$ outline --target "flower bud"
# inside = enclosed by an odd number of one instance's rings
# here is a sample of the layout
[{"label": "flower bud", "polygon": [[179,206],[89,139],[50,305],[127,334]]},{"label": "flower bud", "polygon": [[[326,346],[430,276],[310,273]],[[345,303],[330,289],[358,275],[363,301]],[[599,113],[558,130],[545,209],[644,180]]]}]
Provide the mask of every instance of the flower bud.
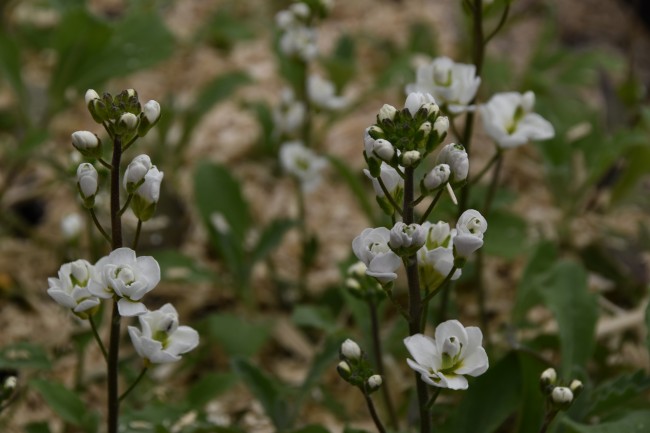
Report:
[{"label": "flower bud", "polygon": [[391,105],[387,104],[384,104],[381,108],[378,115],[378,119],[380,122],[386,120],[390,120],[391,122],[394,118],[397,111],[397,109]]},{"label": "flower bud", "polygon": [[83,227],[82,220],[81,216],[77,213],[73,213],[65,216],[62,220],[60,226],[63,236],[66,240],[71,241],[76,239],[80,234]]},{"label": "flower bud", "polygon": [[123,184],[128,194],[134,193],[143,182],[144,184],[145,176],[152,167],[152,165],[149,155],[143,154],[134,158],[125,171],[123,179]]},{"label": "flower bud", "polygon": [[410,150],[412,151],[407,151],[402,154],[402,165],[405,167],[409,167],[417,165],[421,158],[421,156],[420,152],[415,150]]},{"label": "flower bud", "polygon": [[91,209],[94,205],[94,202],[98,187],[98,175],[97,171],[93,165],[89,163],[81,163],[77,170],[77,183],[80,194],[84,202],[84,206]]},{"label": "flower bud", "polygon": [[346,339],[342,344],[340,350],[341,355],[347,360],[356,361],[361,358],[361,349],[358,344],[354,341],[350,339]]},{"label": "flower bud", "polygon": [[88,89],[85,94],[85,101],[86,105],[90,104],[93,100],[100,99],[100,97],[98,93],[93,89]]},{"label": "flower bud", "polygon": [[557,378],[557,374],[555,369],[551,368],[547,368],[547,369],[543,371],[540,377],[540,382],[544,385],[554,385],[556,382]]},{"label": "flower bud", "polygon": [[132,113],[129,112],[122,114],[118,121],[118,129],[122,132],[130,132],[134,131],[137,127],[139,121],[137,116]]},{"label": "flower bud", "polygon": [[423,246],[426,241],[427,235],[427,230],[419,224],[406,224],[402,222],[397,222],[390,231],[389,238],[389,246],[397,255],[409,255],[413,253]]},{"label": "flower bud", "polygon": [[375,141],[373,149],[373,153],[380,159],[387,162],[391,160],[395,154],[395,149],[392,144],[388,141],[384,139],[379,139]]},{"label": "flower bud", "polygon": [[569,387],[573,394],[574,398],[576,398],[582,391],[584,387],[582,382],[576,379],[577,380],[573,380],[570,384]]},{"label": "flower bud", "polygon": [[161,111],[160,104],[154,100],[150,100],[143,106],[143,110],[140,116],[140,122],[138,126],[138,135],[141,137],[145,135],[158,121],[160,118]]},{"label": "flower bud", "polygon": [[411,92],[407,97],[405,104],[405,108],[408,110],[412,117],[414,117],[420,109],[424,109],[426,113],[426,116],[428,116],[436,111],[436,107],[435,100],[432,95],[428,93],[416,92]]},{"label": "flower bud", "polygon": [[371,392],[375,391],[380,388],[383,382],[383,380],[381,376],[376,374],[369,377],[366,383],[367,383],[368,390]]},{"label": "flower bud", "polygon": [[430,191],[436,190],[448,182],[451,173],[450,168],[447,164],[439,164],[424,176],[422,184],[425,190]]},{"label": "flower bud", "polygon": [[467,154],[463,145],[451,143],[443,147],[438,155],[435,163],[439,164],[443,163],[449,165],[451,171],[450,182],[454,184],[464,181],[467,177],[469,169],[469,162]]},{"label": "flower bud", "polygon": [[378,139],[383,138],[384,134],[384,130],[376,125],[371,125],[367,130],[368,135],[374,139]]},{"label": "flower bud", "polygon": [[367,269],[367,267],[363,262],[359,261],[351,265],[347,270],[347,274],[351,276],[358,277],[362,277],[364,276]]},{"label": "flower bud", "polygon": [[424,133],[424,137],[427,137],[430,133],[432,129],[432,125],[431,122],[427,121],[428,122],[425,122],[420,126],[419,131],[421,131]]},{"label": "flower bud", "polygon": [[357,279],[353,278],[348,278],[345,280],[345,284],[346,288],[353,291],[361,289],[361,285]]},{"label": "flower bud", "polygon": [[561,409],[566,409],[570,406],[573,401],[574,396],[572,392],[569,388],[565,387],[558,387],[554,387],[550,395],[552,403]]},{"label": "flower bud", "polygon": [[17,377],[15,376],[10,376],[5,379],[3,386],[5,390],[12,390],[16,388],[17,384]]},{"label": "flower bud", "polygon": [[450,125],[449,120],[447,116],[439,116],[435,121],[433,127],[437,135],[441,138],[445,136],[446,135]]},{"label": "flower bud", "polygon": [[349,364],[345,361],[341,361],[337,366],[337,370],[340,376],[347,381],[350,377],[351,375],[351,369]]},{"label": "flower bud", "polygon": [[155,211],[156,205],[159,199],[161,183],[165,174],[158,170],[154,164],[144,177],[144,181],[135,192],[134,196],[131,203],[131,208],[140,221],[146,221],[150,219]]},{"label": "flower bud", "polygon": [[72,145],[84,156],[92,158],[97,158],[101,156],[101,142],[97,135],[89,131],[76,131],[71,134]]}]

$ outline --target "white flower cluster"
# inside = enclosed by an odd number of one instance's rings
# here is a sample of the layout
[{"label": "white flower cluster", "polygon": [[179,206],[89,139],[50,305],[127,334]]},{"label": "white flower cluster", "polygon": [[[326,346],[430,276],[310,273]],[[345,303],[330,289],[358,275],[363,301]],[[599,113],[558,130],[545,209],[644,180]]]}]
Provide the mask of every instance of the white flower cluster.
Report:
[{"label": "white flower cluster", "polygon": [[299,141],[291,141],[283,144],[280,150],[280,162],[284,170],[293,176],[299,181],[304,192],[311,192],[320,184],[322,172],[328,165],[327,159],[318,155]]},{"label": "white flower cluster", "polygon": [[313,60],[318,54],[316,29],[309,24],[312,18],[312,11],[306,3],[300,2],[295,2],[288,9],[278,12],[275,18],[276,24],[281,31],[281,35],[279,41],[279,47],[283,54],[292,57],[297,57],[305,61]]},{"label": "white flower cluster", "polygon": [[153,363],[170,362],[180,359],[180,355],[189,351],[196,347],[199,341],[198,333],[190,327],[178,326],[178,317],[173,307],[169,303],[157,311],[149,311],[141,301],[145,294],[154,289],[159,282],[161,277],[160,268],[156,260],[149,256],[137,257],[135,252],[129,248],[119,248],[102,258],[94,265],[84,260],[78,260],[62,265],[58,273],[58,278],[48,278],[49,288],[47,292],[57,303],[69,309],[80,318],[87,319],[94,314],[102,299],[116,299],[120,315],[124,317],[139,316],[142,331],[129,326],[129,332],[136,350],[143,358]]}]

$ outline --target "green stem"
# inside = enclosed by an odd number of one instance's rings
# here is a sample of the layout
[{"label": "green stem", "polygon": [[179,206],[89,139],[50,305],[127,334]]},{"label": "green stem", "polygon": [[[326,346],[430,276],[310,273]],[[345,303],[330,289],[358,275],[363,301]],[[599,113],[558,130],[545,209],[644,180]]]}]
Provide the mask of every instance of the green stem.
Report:
[{"label": "green stem", "polygon": [[457,269],[454,265],[451,270],[447,275],[443,281],[434,289],[426,294],[422,301],[423,305],[421,316],[421,329],[425,330],[429,303],[437,294],[446,289],[450,282],[453,276]]},{"label": "green stem", "polygon": [[489,170],[499,158],[501,154],[501,150],[497,150],[497,151],[492,157],[490,160],[477,175],[472,178],[468,186],[472,186],[478,183],[481,179]]},{"label": "green stem", "polygon": [[496,192],[499,178],[502,167],[503,159],[502,152],[498,152],[496,159],[496,165],[494,169],[489,187],[485,201],[482,211],[485,216],[489,214]]},{"label": "green stem", "polygon": [[[408,285],[409,303],[408,307],[409,311],[409,335],[414,335],[421,332],[420,321],[422,306],[419,281],[417,258],[416,253],[405,258]],[[403,222],[408,225],[414,222],[413,204],[414,194],[414,171],[412,167],[405,168],[405,176],[403,206]],[[427,399],[427,392],[426,385],[421,379],[419,373],[414,372],[418,401],[420,424],[420,433],[430,433],[430,421],[427,415],[425,406]]]},{"label": "green stem", "polygon": [[403,216],[403,211],[399,205],[398,205],[393,197],[390,193],[385,185],[385,184],[381,178],[382,177],[376,177],[377,180],[383,193],[395,210],[400,216]]},{"label": "green stem", "polygon": [[111,238],[108,234],[104,229],[98,219],[94,210],[94,208],[90,208],[89,211],[93,221],[95,225],[98,229],[102,235],[108,242],[112,244],[112,242]]},{"label": "green stem", "polygon": [[[385,378],[385,372],[382,354],[381,340],[379,334],[379,323],[377,311],[377,305],[372,298],[367,301],[370,313],[371,325],[371,331],[373,343],[375,362],[378,374]],[[398,422],[394,406],[390,394],[389,386],[387,380],[383,380],[382,393],[392,429],[396,431],[398,430]]]},{"label": "green stem", "polygon": [[404,318],[408,321],[409,320],[409,316],[408,312],[402,305],[394,296],[392,290],[392,286],[391,288],[390,286],[385,288],[385,290],[389,298],[393,304],[398,310],[398,311],[402,316]]},{"label": "green stem", "polygon": [[135,251],[137,249],[140,237],[142,224],[142,220],[140,219],[138,219],[138,224],[137,222],[136,230],[134,238],[133,245],[132,249]]},{"label": "green stem", "polygon": [[148,369],[148,367],[144,366],[137,378],[135,380],[129,387],[119,398],[119,402],[120,402],[128,396],[130,392],[134,389],[145,375]]},{"label": "green stem", "polygon": [[89,317],[88,320],[90,324],[93,335],[103,355],[105,362],[108,358],[108,354],[101,338],[99,335],[96,325],[92,317]]},{"label": "green stem", "polygon": [[369,394],[362,390],[365,399],[367,404],[368,409],[370,413],[374,423],[379,433],[386,433],[385,427],[383,425],[377,413],[371,398]]},{"label": "green stem", "polygon": [[432,408],[440,393],[442,389],[443,388],[435,387],[433,392],[430,398],[426,404],[426,407],[427,411],[431,411]]},{"label": "green stem", "polygon": [[546,433],[548,429],[552,422],[555,418],[558,413],[558,409],[553,409],[549,411],[548,411],[546,415],[542,426],[540,429],[539,433]]},{"label": "green stem", "polygon": [[122,216],[127,209],[134,195],[135,194],[128,194],[126,201],[123,206],[118,212],[119,216]]},{"label": "green stem", "polygon": [[423,224],[427,219],[429,215],[433,210],[440,198],[444,190],[444,184],[439,190],[426,210],[422,216],[419,221],[419,224]]},{"label": "green stem", "polygon": [[98,158],[98,162],[106,168],[110,170],[112,170],[112,168],[111,164],[106,161],[102,158]]},{"label": "green stem", "polygon": [[495,28],[489,35],[484,38],[483,44],[485,45],[501,30],[507,19],[509,13],[510,7],[510,2],[507,2],[505,7],[503,11],[499,22]]}]

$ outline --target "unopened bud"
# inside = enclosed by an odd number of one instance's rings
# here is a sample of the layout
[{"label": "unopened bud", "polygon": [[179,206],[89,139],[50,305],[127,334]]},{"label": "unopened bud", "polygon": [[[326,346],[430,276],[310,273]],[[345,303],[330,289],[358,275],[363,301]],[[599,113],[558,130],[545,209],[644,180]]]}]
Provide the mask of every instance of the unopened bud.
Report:
[{"label": "unopened bud", "polygon": [[549,385],[554,385],[557,379],[557,374],[555,369],[551,368],[547,368],[547,369],[543,371],[540,377],[540,381],[544,384]]},{"label": "unopened bud", "polygon": [[439,164],[426,174],[423,180],[423,185],[426,190],[431,191],[435,190],[439,188],[448,182],[451,172],[450,167],[446,164]]},{"label": "unopened bud", "polygon": [[359,261],[351,265],[347,270],[347,274],[351,276],[358,277],[362,277],[366,274],[367,267],[364,262]]},{"label": "unopened bud", "polygon": [[370,392],[374,391],[380,388],[383,382],[383,378],[379,375],[373,375],[368,378],[367,382],[367,386]]},{"label": "unopened bud", "polygon": [[356,361],[361,358],[361,349],[358,344],[354,341],[350,339],[346,339],[342,344],[340,350],[342,356],[348,360]]},{"label": "unopened bud", "polygon": [[5,390],[12,390],[16,388],[17,384],[17,377],[15,376],[10,376],[5,379],[3,386]]},{"label": "unopened bud", "polygon": [[138,117],[132,113],[127,112],[127,113],[122,114],[118,122],[118,126],[124,131],[133,131],[137,128],[138,124]]},{"label": "unopened bud", "polygon": [[96,158],[101,156],[101,142],[96,134],[89,131],[76,131],[71,134],[72,145],[84,156],[92,158]]},{"label": "unopened bud", "polygon": [[444,116],[440,116],[435,120],[434,125],[433,127],[438,136],[438,137],[442,137],[446,134],[448,130],[450,125],[448,117]]},{"label": "unopened bud", "polygon": [[573,380],[570,384],[569,388],[572,392],[575,399],[580,393],[581,393],[584,387],[582,382],[578,380]]},{"label": "unopened bud", "polygon": [[393,106],[388,104],[384,104],[381,108],[379,112],[378,117],[379,121],[389,120],[393,120],[397,111],[397,109]]},{"label": "unopened bud", "polygon": [[337,370],[339,374],[343,379],[348,380],[350,377],[351,373],[351,369],[349,364],[345,361],[341,361],[337,366]]},{"label": "unopened bud", "polygon": [[561,409],[565,409],[570,406],[572,402],[574,397],[572,392],[569,388],[565,387],[555,387],[551,393],[551,399],[553,403]]},{"label": "unopened bud", "polygon": [[95,197],[98,187],[98,175],[97,171],[93,165],[89,163],[81,163],[77,170],[77,182],[79,191],[85,207],[92,208],[94,204]]},{"label": "unopened bud", "polygon": [[373,153],[380,159],[384,161],[390,161],[395,154],[395,150],[392,144],[388,141],[384,139],[379,139],[375,141],[373,149]]},{"label": "unopened bud", "polygon": [[345,281],[345,285],[348,289],[353,290],[359,290],[361,289],[361,285],[357,279],[353,278],[347,278]]},{"label": "unopened bud", "polygon": [[407,151],[402,154],[402,165],[405,167],[410,167],[415,165],[420,161],[421,157],[420,151],[412,150],[411,151]]},{"label": "unopened bud", "polygon": [[92,89],[88,89],[85,94],[85,101],[86,105],[87,105],[92,101],[100,98],[99,94],[94,90]]}]

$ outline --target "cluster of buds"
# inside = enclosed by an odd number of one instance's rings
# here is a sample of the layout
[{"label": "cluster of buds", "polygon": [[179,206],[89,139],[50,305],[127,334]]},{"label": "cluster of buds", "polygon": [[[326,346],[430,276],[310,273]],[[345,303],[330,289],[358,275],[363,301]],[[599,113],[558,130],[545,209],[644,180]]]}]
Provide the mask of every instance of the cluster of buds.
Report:
[{"label": "cluster of buds", "polygon": [[546,396],[548,404],[555,410],[566,410],[570,407],[581,392],[583,388],[582,382],[576,379],[572,380],[568,386],[561,385],[558,380],[556,371],[552,368],[548,368],[541,373],[540,380],[540,386],[543,394]]},{"label": "cluster of buds", "polygon": [[359,299],[367,301],[373,300],[376,301],[380,301],[384,299],[386,294],[381,285],[376,279],[366,275],[367,267],[363,262],[358,261],[348,267],[346,273],[345,286],[353,296]]},{"label": "cluster of buds", "polygon": [[340,361],[337,366],[337,370],[340,376],[346,381],[352,385],[357,387],[366,395],[367,395],[377,390],[382,386],[383,380],[381,376],[373,372],[372,368],[364,356],[364,354],[359,345],[354,341],[350,339],[346,339],[341,345],[339,353]]}]

